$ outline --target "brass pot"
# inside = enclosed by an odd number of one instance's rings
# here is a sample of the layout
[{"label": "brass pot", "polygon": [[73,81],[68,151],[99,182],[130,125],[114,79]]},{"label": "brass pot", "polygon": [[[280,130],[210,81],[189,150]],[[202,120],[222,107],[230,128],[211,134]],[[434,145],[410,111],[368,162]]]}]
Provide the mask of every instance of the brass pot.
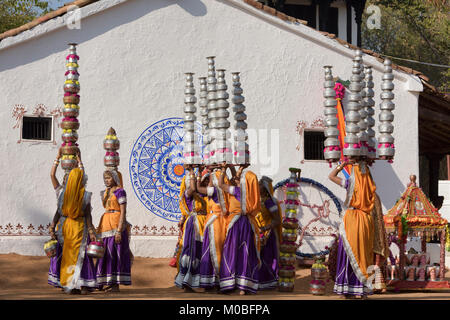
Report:
[{"label": "brass pot", "polygon": [[67,92],[74,93],[78,93],[80,90],[80,86],[76,84],[72,83],[68,83],[64,85],[64,91]]},{"label": "brass pot", "polygon": [[279,271],[279,277],[287,278],[291,278],[295,277],[295,269],[284,269],[281,267]]},{"label": "brass pot", "polygon": [[75,130],[79,129],[80,124],[79,122],[71,121],[62,121],[61,126],[62,129],[70,129]]},{"label": "brass pot", "polygon": [[63,146],[65,147],[61,147],[61,151],[63,155],[75,155],[79,152],[79,148],[76,146]]},{"label": "brass pot", "polygon": [[280,251],[286,253],[295,253],[297,249],[297,248],[296,244],[281,244],[280,247]]},{"label": "brass pot", "polygon": [[298,227],[298,222],[288,221],[284,220],[286,221],[283,221],[282,226],[287,229],[297,229]]},{"label": "brass pot", "polygon": [[78,105],[80,101],[80,97],[74,96],[70,95],[72,96],[64,96],[63,99],[64,104],[74,104]]}]

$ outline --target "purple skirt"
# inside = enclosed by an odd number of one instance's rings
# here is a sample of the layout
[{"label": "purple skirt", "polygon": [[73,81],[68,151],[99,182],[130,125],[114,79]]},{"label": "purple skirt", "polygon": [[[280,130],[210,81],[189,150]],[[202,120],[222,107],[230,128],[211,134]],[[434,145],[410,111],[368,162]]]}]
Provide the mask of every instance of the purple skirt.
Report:
[{"label": "purple skirt", "polygon": [[214,264],[214,256],[215,252],[211,247],[211,243],[214,243],[213,235],[211,235],[211,231],[213,227],[212,223],[209,227],[205,228],[202,247],[201,252],[200,267],[199,271],[200,275],[200,287],[203,288],[210,289],[219,286],[219,276],[215,269]]},{"label": "purple skirt", "polygon": [[105,247],[105,253],[103,258],[98,259],[96,276],[97,280],[97,285],[100,289],[104,286],[109,286],[114,284],[127,285],[131,285],[131,252],[129,246],[129,238],[127,228],[122,233],[121,244],[116,244],[114,236],[102,238],[103,243]]},{"label": "purple skirt", "polygon": [[254,233],[250,222],[247,216],[241,215],[237,220],[228,230],[226,239],[224,245],[220,269],[220,290],[225,291],[237,289],[248,291],[254,293],[258,290],[258,276],[259,262],[257,249],[255,243]]},{"label": "purple skirt", "polygon": [[196,233],[195,227],[196,217],[192,216],[188,218],[185,226],[183,244],[179,262],[179,271],[175,279],[175,285],[181,288],[185,287],[196,288],[200,288],[200,263],[202,252],[202,242],[195,239],[199,236]]},{"label": "purple skirt", "polygon": [[359,280],[354,272],[347,254],[344,247],[342,237],[340,237],[339,242],[337,254],[337,262],[336,275],[334,289],[334,293],[341,295],[364,295],[371,294],[371,290],[368,288]]},{"label": "purple skirt", "polygon": [[278,285],[278,272],[279,268],[278,263],[279,257],[278,238],[275,230],[272,230],[268,239],[265,245],[261,247],[260,257],[261,259],[261,267],[258,273],[258,283],[259,281],[258,290],[270,289],[275,289]]},{"label": "purple skirt", "polygon": [[[95,266],[93,260],[86,254],[87,246],[90,242],[88,237],[86,247],[84,251],[84,255],[80,276],[77,282],[81,288],[81,286],[92,288],[95,288],[96,284]],[[56,256],[50,259],[50,265],[48,275],[48,284],[58,288],[62,288],[60,281],[60,272],[62,256],[63,248],[58,241],[56,251]]]}]

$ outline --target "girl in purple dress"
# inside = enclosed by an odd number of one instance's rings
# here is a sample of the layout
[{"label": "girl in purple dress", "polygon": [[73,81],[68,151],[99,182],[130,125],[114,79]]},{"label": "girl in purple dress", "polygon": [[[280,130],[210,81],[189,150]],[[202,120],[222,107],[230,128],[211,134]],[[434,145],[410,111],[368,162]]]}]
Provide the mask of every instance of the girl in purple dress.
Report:
[{"label": "girl in purple dress", "polygon": [[126,209],[127,199],[125,190],[122,187],[122,181],[120,172],[113,170],[106,170],[103,175],[105,185],[107,189],[101,192],[101,196],[105,212],[101,218],[97,233],[102,239],[105,250],[104,256],[98,260],[97,267],[97,284],[100,290],[119,292],[119,285],[131,285],[131,265],[132,255],[129,247],[130,225],[126,220]]}]

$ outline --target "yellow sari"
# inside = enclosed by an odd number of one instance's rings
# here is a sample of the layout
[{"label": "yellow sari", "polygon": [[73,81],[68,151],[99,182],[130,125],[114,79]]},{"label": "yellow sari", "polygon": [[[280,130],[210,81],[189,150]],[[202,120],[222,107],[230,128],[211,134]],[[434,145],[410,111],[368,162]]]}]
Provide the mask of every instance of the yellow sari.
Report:
[{"label": "yellow sari", "polygon": [[59,224],[59,232],[63,242],[63,248],[60,272],[60,285],[68,291],[77,287],[77,282],[84,257],[84,253],[87,237],[87,229],[83,209],[83,204],[87,205],[86,195],[90,197],[90,193],[86,194],[85,188],[82,183],[83,177],[83,171],[77,168],[70,171],[64,194],[62,206],[62,217]]}]

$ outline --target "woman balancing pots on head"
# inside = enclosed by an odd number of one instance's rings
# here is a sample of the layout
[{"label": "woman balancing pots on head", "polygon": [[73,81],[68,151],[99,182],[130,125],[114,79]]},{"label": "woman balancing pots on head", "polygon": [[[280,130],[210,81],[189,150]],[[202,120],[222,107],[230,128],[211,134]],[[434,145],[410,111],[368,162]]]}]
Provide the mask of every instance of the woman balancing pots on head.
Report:
[{"label": "woman balancing pots on head", "polygon": [[255,293],[259,289],[258,280],[258,271],[261,267],[259,229],[255,217],[261,210],[261,205],[259,185],[256,175],[252,172],[246,169],[250,164],[245,164],[241,165],[236,173],[232,170],[233,174],[232,183],[225,183],[224,178],[227,165],[224,164],[219,182],[219,186],[227,195],[229,206],[229,214],[226,219],[226,238],[223,247],[222,259],[220,269],[220,290],[223,292],[239,289],[241,295],[248,293]]},{"label": "woman balancing pots on head", "polygon": [[98,288],[107,292],[119,292],[119,285],[131,285],[131,274],[132,254],[129,247],[130,228],[131,226],[126,219],[126,211],[127,199],[125,190],[123,188],[123,182],[121,173],[117,170],[118,160],[118,141],[114,130],[111,128],[104,142],[104,146],[107,151],[104,158],[106,169],[103,174],[103,178],[106,189],[100,193],[103,205],[105,211],[101,218],[97,229],[97,233],[102,240],[105,251],[104,256],[98,259],[96,276]]},{"label": "woman balancing pots on head", "polygon": [[207,213],[204,231],[201,260],[200,261],[200,287],[205,289],[205,291],[220,290],[220,277],[222,256],[222,252],[227,230],[228,200],[225,193],[219,186],[219,179],[223,173],[214,165],[207,167],[206,171],[209,175],[208,186],[197,180],[197,192],[207,195]]},{"label": "woman balancing pots on head", "polygon": [[347,209],[339,228],[339,240],[337,256],[337,266],[334,293],[347,297],[355,296],[359,298],[363,298],[372,293],[372,286],[368,279],[367,267],[373,265],[374,257],[373,253],[374,235],[374,225],[371,213],[374,208],[376,195],[375,194],[376,186],[365,161],[351,160],[352,168],[352,172],[349,179],[342,179],[337,176],[340,171],[351,162],[346,161],[336,167],[329,175],[329,179],[347,190],[347,196],[345,202]]},{"label": "woman balancing pots on head", "polygon": [[200,288],[200,261],[202,257],[202,248],[207,209],[206,203],[207,199],[206,193],[200,193],[197,189],[197,183],[202,187],[206,187],[209,182],[209,173],[200,167],[196,176],[192,165],[184,164],[187,172],[182,181],[180,193],[180,206],[182,217],[179,224],[182,234],[179,246],[180,250],[177,259],[177,264],[178,272],[175,278],[175,284],[177,287],[184,288],[185,292],[192,292],[194,288]]},{"label": "woman balancing pots on head", "polygon": [[[79,167],[71,170],[67,177],[67,180],[63,186],[58,199],[58,208],[56,213],[50,226],[50,234],[52,238],[58,240],[57,256],[51,259],[48,278],[48,283],[54,286],[63,288],[66,293],[77,293],[86,294],[92,289],[96,288],[95,269],[92,259],[86,253],[86,248],[91,241],[95,241],[95,231],[92,224],[91,209],[91,197],[92,193],[85,190],[85,186],[87,180],[81,160],[79,151],[76,156]],[[55,159],[54,166],[58,165],[59,161]]]},{"label": "woman balancing pots on head", "polygon": [[256,215],[256,219],[260,232],[261,248],[260,253],[261,263],[261,267],[258,273],[258,284],[259,290],[270,289],[275,289],[278,285],[278,277],[279,269],[278,265],[279,255],[279,247],[282,240],[282,227],[281,223],[282,217],[281,209],[277,200],[273,195],[272,179],[264,175],[259,181],[259,186],[261,198],[261,211]]}]

